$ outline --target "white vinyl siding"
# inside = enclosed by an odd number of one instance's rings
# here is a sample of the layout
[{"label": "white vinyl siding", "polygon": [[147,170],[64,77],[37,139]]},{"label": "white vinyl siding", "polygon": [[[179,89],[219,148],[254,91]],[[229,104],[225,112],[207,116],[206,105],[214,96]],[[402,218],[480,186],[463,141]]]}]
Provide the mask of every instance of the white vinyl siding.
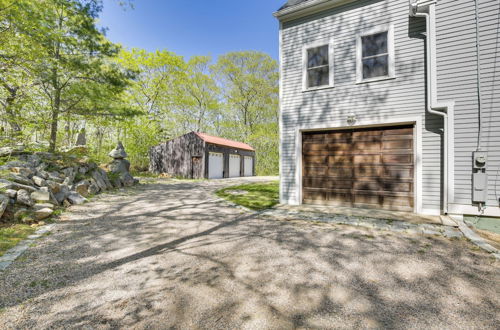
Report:
[{"label": "white vinyl siding", "polygon": [[[425,32],[425,21],[410,19],[408,13],[408,3],[404,1],[383,1],[371,2],[358,1],[309,17],[282,24],[282,61],[281,136],[282,140],[281,153],[281,196],[284,203],[299,203],[296,160],[297,140],[296,127],[308,125],[325,125],[324,123],[342,121],[347,125],[347,117],[352,114],[360,121],[389,121],[395,117],[413,116],[421,118],[422,126],[422,196],[423,208],[437,213],[441,207],[440,171],[441,167],[441,118],[426,114],[425,73],[425,64],[424,41],[419,35]],[[394,25],[394,74],[397,79],[379,81],[367,84],[357,84],[356,55],[356,36],[375,27]],[[334,38],[334,61],[335,65],[334,88],[303,93],[303,60],[302,45],[325,39]]]},{"label": "white vinyl siding", "polygon": [[[438,96],[440,100],[455,100],[455,165],[455,199],[453,204],[470,205],[472,197],[471,177],[472,169],[472,153],[477,147],[478,132],[479,126],[478,113],[475,16],[475,7],[473,1],[467,0],[457,0],[453,1],[438,1],[436,8],[436,21],[438,85]],[[479,5],[479,24],[481,57],[483,141],[482,150],[488,152],[487,172],[488,176],[488,209],[499,207],[500,187],[500,67],[498,63],[500,56],[500,35],[498,31],[499,27],[500,7],[498,0],[480,0]]]}]

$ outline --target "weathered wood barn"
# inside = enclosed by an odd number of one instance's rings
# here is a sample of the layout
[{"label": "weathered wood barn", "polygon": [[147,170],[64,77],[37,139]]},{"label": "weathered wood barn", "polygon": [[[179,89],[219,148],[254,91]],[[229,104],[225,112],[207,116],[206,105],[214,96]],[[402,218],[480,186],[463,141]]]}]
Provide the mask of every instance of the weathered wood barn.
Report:
[{"label": "weathered wood barn", "polygon": [[150,171],[153,173],[165,173],[177,177],[199,179],[203,178],[214,179],[248,176],[254,176],[255,172],[255,150],[247,144],[240,142],[233,141],[197,132],[192,132],[150,148]]}]

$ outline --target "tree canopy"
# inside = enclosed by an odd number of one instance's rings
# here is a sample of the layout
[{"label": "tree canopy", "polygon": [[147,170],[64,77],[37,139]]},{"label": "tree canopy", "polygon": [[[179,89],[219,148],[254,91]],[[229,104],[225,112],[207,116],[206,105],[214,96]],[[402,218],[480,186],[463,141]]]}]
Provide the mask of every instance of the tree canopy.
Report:
[{"label": "tree canopy", "polygon": [[[257,173],[262,174],[276,174],[278,169],[278,66],[276,61],[266,54],[253,51],[227,53],[216,59],[206,56],[194,56],[187,59],[166,50],[151,52],[140,49],[124,49],[108,40],[103,30],[97,27],[96,22],[102,8],[102,0],[0,0],[0,124],[2,144],[23,143],[52,151],[73,146],[77,133],[85,131],[92,156],[102,162],[106,161],[106,154],[119,139],[126,145],[133,166],[137,169],[146,169],[148,162],[148,149],[160,142],[194,130],[249,143],[257,149]],[[117,1],[126,4],[131,1]]]}]

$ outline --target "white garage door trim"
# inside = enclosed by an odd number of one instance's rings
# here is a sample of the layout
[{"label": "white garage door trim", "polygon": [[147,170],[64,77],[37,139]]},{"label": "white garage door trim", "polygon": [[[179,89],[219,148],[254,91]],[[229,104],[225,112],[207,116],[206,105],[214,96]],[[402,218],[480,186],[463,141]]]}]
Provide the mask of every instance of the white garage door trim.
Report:
[{"label": "white garage door trim", "polygon": [[[350,126],[346,126],[343,120],[334,121],[317,124],[306,124],[298,126],[295,133],[295,163],[296,167],[295,174],[295,194],[289,199],[281,202],[294,205],[302,205],[302,131],[309,131],[363,127],[394,125],[401,124],[415,124],[414,136],[416,157],[415,162],[415,213],[432,214],[439,213],[439,209],[435,210],[431,209],[423,209],[422,161],[423,150],[422,131],[422,116],[403,116],[401,117],[393,117],[389,119],[386,118],[374,120],[360,120],[354,125]],[[286,190],[284,185],[285,181],[281,179],[281,189]]]},{"label": "white garage door trim", "polygon": [[230,154],[229,157],[229,177],[231,178],[235,177],[239,177],[241,176],[240,172],[241,168],[241,157],[238,155]]},{"label": "white garage door trim", "polygon": [[222,153],[218,153],[210,152],[209,155],[209,179],[219,179],[223,178],[223,160],[224,158]]},{"label": "white garage door trim", "polygon": [[253,157],[249,156],[245,156],[244,159],[244,176],[249,177],[249,176],[253,176]]}]

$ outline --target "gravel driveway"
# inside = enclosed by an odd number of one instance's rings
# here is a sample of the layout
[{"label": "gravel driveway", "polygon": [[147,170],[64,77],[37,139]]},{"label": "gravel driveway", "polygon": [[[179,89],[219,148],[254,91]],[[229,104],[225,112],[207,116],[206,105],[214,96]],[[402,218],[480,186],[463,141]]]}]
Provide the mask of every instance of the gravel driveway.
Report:
[{"label": "gravel driveway", "polygon": [[140,186],[132,192],[102,196],[94,202],[73,208],[66,221],[60,222],[53,233],[42,238],[0,276],[0,328],[97,328],[225,329],[340,328],[429,328],[499,329],[500,275],[498,263],[466,241],[369,230],[355,227],[264,219],[228,205],[212,194],[217,188],[259,178],[208,182],[163,182]]}]

